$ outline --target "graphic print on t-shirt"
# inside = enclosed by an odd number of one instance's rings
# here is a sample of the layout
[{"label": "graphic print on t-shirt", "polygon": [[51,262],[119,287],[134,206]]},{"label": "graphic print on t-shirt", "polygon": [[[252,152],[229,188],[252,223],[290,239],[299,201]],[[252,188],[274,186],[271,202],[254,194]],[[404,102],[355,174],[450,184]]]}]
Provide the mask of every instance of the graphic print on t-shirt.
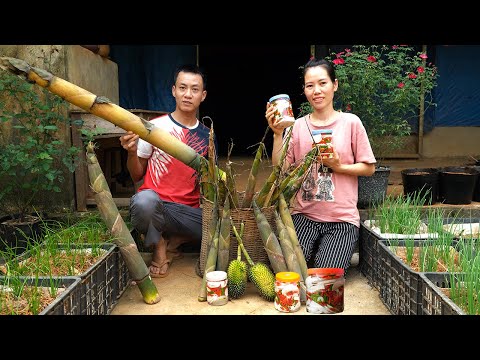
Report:
[{"label": "graphic print on t-shirt", "polygon": [[[168,173],[168,169],[169,169],[171,165],[176,159],[162,150],[154,147],[152,156],[149,165],[151,171],[151,175],[152,181],[155,187],[159,187],[160,180],[164,174]],[[186,133],[188,130],[180,128],[173,127],[170,133],[172,135],[188,145],[189,145],[187,141],[192,139],[192,136],[186,137]]]},{"label": "graphic print on t-shirt", "polygon": [[[194,207],[198,207],[200,194],[198,184],[197,173],[194,169],[162,150],[143,141],[139,146],[139,155],[149,159],[146,173],[144,177],[144,184],[137,190],[152,189],[157,192],[161,199],[167,201],[180,203]],[[209,129],[204,125],[198,122],[196,127],[192,128],[187,128],[178,123],[170,115],[166,115],[150,121],[155,125],[166,131],[173,136],[190,147],[202,156],[207,157],[208,153]]]},{"label": "graphic print on t-shirt", "polygon": [[302,185],[302,201],[322,201],[333,202],[335,199],[333,193],[335,188],[332,177],[332,173],[328,171],[328,168],[322,166],[318,169],[317,176],[316,180],[313,175],[313,171],[310,171],[306,177]]}]

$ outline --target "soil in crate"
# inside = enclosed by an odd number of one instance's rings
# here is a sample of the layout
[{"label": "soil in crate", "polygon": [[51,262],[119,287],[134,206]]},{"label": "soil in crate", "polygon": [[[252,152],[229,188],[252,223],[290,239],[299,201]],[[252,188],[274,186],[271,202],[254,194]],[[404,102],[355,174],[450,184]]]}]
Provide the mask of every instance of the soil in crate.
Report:
[{"label": "soil in crate", "polygon": [[[439,288],[440,291],[448,298],[453,302],[453,300],[450,296],[451,289],[449,288]],[[466,313],[468,313],[468,309],[467,308],[468,304],[462,305],[464,304],[457,304],[456,302],[456,304],[460,309]],[[466,298],[466,293],[467,289],[461,289],[457,291],[459,291],[462,298]],[[472,314],[475,315],[479,315],[478,313],[476,314]]]},{"label": "soil in crate", "polygon": [[[103,249],[98,249],[98,252],[94,253],[88,249],[77,249],[74,251],[60,251],[53,256],[49,256],[48,254],[42,254],[42,258],[41,263],[45,262],[49,263],[43,265],[42,268],[46,269],[46,273],[42,273],[39,275],[68,276],[77,276],[85,272],[99,260],[107,252]],[[26,273],[23,275],[31,276],[35,275],[40,270],[37,266],[39,261],[35,256],[31,256],[21,262],[23,268],[28,269],[35,269],[30,273]]]},{"label": "soil in crate", "polygon": [[[397,247],[394,249],[390,248],[393,253],[397,256],[414,271],[417,272],[424,271],[420,269],[420,247],[415,247],[414,250],[412,260],[409,264],[407,258],[407,247]],[[438,260],[436,265],[436,269],[431,269],[428,271],[439,272],[445,272],[449,271],[446,264],[439,260]],[[455,257],[454,263],[457,267],[459,263],[458,253],[452,246],[451,250]],[[456,271],[459,269],[455,269],[452,271]]]},{"label": "soil in crate", "polygon": [[[66,290],[63,288],[59,288],[57,294],[53,296],[50,288],[44,287],[24,287],[22,296],[15,296],[12,291],[5,291],[3,296],[2,302],[0,305],[0,315],[8,315],[12,314],[21,315],[36,315],[44,309]],[[29,303],[35,298],[38,303],[37,307],[38,313],[34,313]]]},{"label": "soil in crate", "polygon": [[79,315],[80,313],[78,284],[80,283],[80,278],[76,277],[0,277],[0,315]]}]

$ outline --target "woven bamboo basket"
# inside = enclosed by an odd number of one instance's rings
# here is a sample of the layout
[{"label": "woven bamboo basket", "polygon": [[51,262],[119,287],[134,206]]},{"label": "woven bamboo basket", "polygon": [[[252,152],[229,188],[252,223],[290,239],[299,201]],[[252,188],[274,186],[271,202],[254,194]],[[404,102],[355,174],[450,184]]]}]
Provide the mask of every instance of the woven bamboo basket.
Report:
[{"label": "woven bamboo basket", "polygon": [[[258,227],[256,222],[253,208],[247,209],[231,209],[231,218],[236,228],[240,233],[240,228],[242,221],[244,224],[243,243],[249,255],[254,263],[258,262],[262,262],[270,266],[268,256],[264,248]],[[203,277],[207,255],[207,248],[209,232],[209,225],[212,219],[212,215],[214,206],[213,202],[203,199],[202,204],[202,238],[200,255],[196,270],[197,275]],[[262,212],[265,216],[276,235],[277,233],[275,218],[275,206],[271,206],[262,208]],[[232,229],[230,232],[230,242],[229,261],[236,260],[238,243]],[[244,192],[238,192],[239,201],[241,202],[243,198]],[[221,206],[219,210],[224,209]],[[243,253],[241,258],[244,259]]]}]

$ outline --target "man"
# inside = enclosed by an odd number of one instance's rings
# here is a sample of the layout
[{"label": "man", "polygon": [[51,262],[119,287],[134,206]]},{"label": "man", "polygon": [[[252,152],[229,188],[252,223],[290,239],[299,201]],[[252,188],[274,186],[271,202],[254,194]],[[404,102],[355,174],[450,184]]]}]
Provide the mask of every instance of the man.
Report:
[{"label": "man", "polygon": [[[192,241],[200,243],[202,235],[202,215],[200,205],[200,192],[196,171],[168,154],[145,141],[130,131],[120,138],[121,146],[128,151],[127,167],[134,182],[145,180],[130,202],[130,212],[132,224],[144,237],[145,247],[153,246],[153,253],[150,271],[151,277],[164,277],[168,275],[170,265],[173,259],[183,257],[178,248],[183,243]],[[197,110],[206,97],[206,78],[199,68],[193,65],[184,65],[176,70],[172,94],[176,101],[176,107],[173,112],[151,120],[152,124],[165,130],[191,147],[204,157],[208,156],[209,129],[196,118]]]}]

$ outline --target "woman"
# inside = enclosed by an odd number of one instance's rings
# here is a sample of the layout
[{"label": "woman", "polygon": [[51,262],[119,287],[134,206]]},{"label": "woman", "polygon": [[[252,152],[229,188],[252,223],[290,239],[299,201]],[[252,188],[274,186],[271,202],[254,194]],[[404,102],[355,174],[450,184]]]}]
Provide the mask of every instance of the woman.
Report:
[{"label": "woman", "polygon": [[[313,147],[313,134],[319,133],[323,130],[332,130],[333,157],[329,158],[318,157],[305,179],[301,189],[297,194],[291,212],[297,235],[307,263],[309,263],[315,251],[313,262],[315,268],[348,268],[357,241],[359,237],[360,217],[357,207],[358,191],[358,176],[370,176],[374,173],[376,161],[365,130],[360,119],[355,115],[334,110],[333,99],[338,86],[333,65],[325,60],[318,60],[313,58],[308,61],[303,70],[304,82],[304,94],[314,110],[309,114],[296,120],[293,129],[283,169],[287,169],[292,164],[298,165]],[[273,104],[267,103],[266,118],[274,134],[272,161],[274,165],[278,164],[281,156],[283,128],[275,121]]]}]

